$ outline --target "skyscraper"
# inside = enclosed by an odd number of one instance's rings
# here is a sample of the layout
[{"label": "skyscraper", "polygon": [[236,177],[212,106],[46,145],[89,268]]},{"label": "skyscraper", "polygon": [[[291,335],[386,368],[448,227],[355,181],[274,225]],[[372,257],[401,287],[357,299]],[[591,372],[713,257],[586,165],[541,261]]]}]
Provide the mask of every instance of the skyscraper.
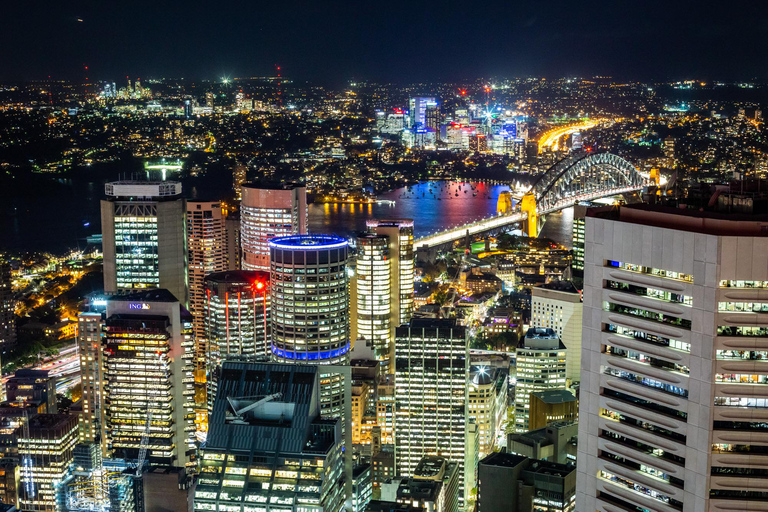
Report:
[{"label": "skyscraper", "polygon": [[162,288],[113,297],[108,301],[103,344],[105,425],[102,433],[107,441],[107,451],[121,458],[137,458],[142,445],[142,437],[147,437],[146,459],[154,466],[183,468],[191,461],[192,439],[194,435],[194,390],[192,375],[191,347],[188,341],[191,337],[191,317],[171,293]]},{"label": "skyscraper", "polygon": [[[271,267],[270,287],[272,336],[271,347],[273,359],[280,362],[326,365],[344,365],[349,363],[350,335],[348,278],[346,268],[348,257],[348,241],[338,237],[325,235],[297,235],[272,239],[269,243]],[[343,392],[344,384],[339,374],[321,374],[322,387],[321,412],[325,414],[341,413],[343,406]]]},{"label": "skyscraper", "polygon": [[229,361],[224,363],[219,390],[215,401],[207,441],[203,450],[200,474],[194,496],[194,511],[227,510],[282,510],[340,512],[344,510],[344,502],[351,497],[351,467],[345,464],[341,420],[321,419],[319,402],[320,386],[319,367],[310,365],[289,365],[274,363],[246,363]]},{"label": "skyscraper", "polygon": [[531,327],[515,348],[516,374],[514,426],[515,432],[525,432],[529,430],[529,418],[530,396],[532,392],[554,389],[561,389],[566,387],[566,348],[555,331],[549,328]]},{"label": "skyscraper", "polygon": [[570,384],[580,381],[581,361],[583,304],[581,291],[577,289],[571,281],[554,281],[531,288],[531,325],[553,329],[560,338],[567,350],[566,367],[566,376]]},{"label": "skyscraper", "polygon": [[240,236],[242,252],[241,269],[246,270],[270,270],[268,241],[275,237],[307,233],[307,207],[305,187],[285,188],[266,188],[253,184],[243,184],[240,212]]},{"label": "skyscraper", "polygon": [[4,353],[15,347],[16,341],[16,333],[15,302],[13,294],[11,275],[11,265],[7,262],[0,262],[0,353]]},{"label": "skyscraper", "polygon": [[102,339],[103,317],[101,313],[89,312],[83,312],[78,315],[78,333],[77,340],[80,362],[82,393],[82,412],[78,417],[80,428],[80,442],[94,442],[98,439],[103,420],[102,414],[103,410],[103,362]]},{"label": "skyscraper", "polygon": [[381,361],[386,371],[392,372],[394,364],[394,340],[396,327],[408,323],[412,317],[414,307],[413,298],[413,221],[409,219],[382,219],[368,221],[367,225],[371,233],[358,239],[358,254],[355,284],[356,289],[354,309],[355,313],[354,330],[353,334],[356,341],[361,340],[373,346],[377,360]]},{"label": "skyscraper", "polygon": [[185,202],[181,195],[181,184],[176,182],[117,181],[106,184],[105,188],[107,199],[101,201],[101,212],[105,292],[109,294],[122,290],[153,288],[163,288],[168,290],[185,306],[188,300],[187,281],[187,254],[185,221],[186,213]]},{"label": "skyscraper", "polygon": [[252,271],[228,271],[208,275],[205,280],[205,298],[203,315],[204,327],[202,339],[198,344],[197,365],[205,371],[207,386],[207,400],[209,413],[212,409],[221,363],[229,357],[250,358],[271,356],[271,349],[268,344],[269,320],[269,273]]},{"label": "skyscraper", "polygon": [[468,346],[465,328],[457,325],[454,320],[414,319],[410,325],[398,327],[396,331],[395,383],[396,391],[395,456],[398,476],[411,476],[422,457],[429,455],[442,456],[460,465],[460,502],[464,502],[469,471],[474,474],[476,461],[464,461],[469,452],[466,448],[467,426],[467,387],[469,367]]},{"label": "skyscraper", "polygon": [[[588,210],[586,222],[585,302],[582,371],[580,394],[577,493],[577,511],[616,508],[695,511],[748,510],[767,499],[764,453],[768,444],[768,350],[765,314],[768,309],[768,218],[763,215],[637,205]],[[745,196],[724,191],[718,199],[730,205]]]},{"label": "skyscraper", "polygon": [[427,108],[431,107],[436,108],[437,104],[434,97],[414,97],[409,99],[409,118],[410,124],[407,128],[412,128],[417,126],[426,127],[426,116]]},{"label": "skyscraper", "polygon": [[189,310],[194,319],[194,336],[200,339],[203,335],[203,310],[206,297],[204,286],[204,278],[210,274],[227,270],[227,244],[225,222],[220,202],[188,201],[187,206],[187,238],[188,258]]}]

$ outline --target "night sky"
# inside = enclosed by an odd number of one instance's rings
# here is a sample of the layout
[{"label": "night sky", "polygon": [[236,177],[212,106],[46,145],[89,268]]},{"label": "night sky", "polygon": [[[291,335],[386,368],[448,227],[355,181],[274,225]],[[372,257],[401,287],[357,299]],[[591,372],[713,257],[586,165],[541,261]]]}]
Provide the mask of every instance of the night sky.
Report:
[{"label": "night sky", "polygon": [[400,81],[474,78],[480,76],[578,76],[609,75],[624,79],[766,79],[768,74],[768,10],[763,2],[722,1],[715,3],[680,1],[579,1],[557,2],[502,0],[466,0],[461,2],[384,0],[247,1],[207,0],[91,0],[53,1],[5,0],[0,11],[0,80],[21,80],[46,78],[83,79],[83,65],[87,63],[91,80],[120,80],[126,76],[146,78],[179,77],[210,79],[271,74],[277,62],[287,77],[339,84],[351,78]]}]

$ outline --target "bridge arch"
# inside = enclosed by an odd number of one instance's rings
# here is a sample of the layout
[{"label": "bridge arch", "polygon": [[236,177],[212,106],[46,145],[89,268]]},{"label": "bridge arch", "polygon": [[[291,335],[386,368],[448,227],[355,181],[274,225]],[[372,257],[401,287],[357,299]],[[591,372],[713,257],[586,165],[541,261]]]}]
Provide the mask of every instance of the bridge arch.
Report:
[{"label": "bridge arch", "polygon": [[527,229],[529,236],[538,236],[538,216],[571,206],[577,202],[638,190],[644,186],[644,178],[632,164],[623,158],[610,153],[579,153],[562,159],[557,162],[537,179],[521,203],[521,209],[528,214],[528,224]]}]

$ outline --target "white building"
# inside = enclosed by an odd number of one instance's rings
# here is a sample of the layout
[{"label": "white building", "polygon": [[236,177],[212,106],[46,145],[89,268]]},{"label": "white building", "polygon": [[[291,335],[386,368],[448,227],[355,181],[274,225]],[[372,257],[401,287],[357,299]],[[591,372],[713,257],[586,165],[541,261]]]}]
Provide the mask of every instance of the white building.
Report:
[{"label": "white building", "polygon": [[764,216],[739,216],[643,205],[589,210],[586,221],[585,304],[580,408],[576,510],[584,511],[633,510],[642,509],[667,512],[765,510],[768,491],[765,455],[768,451],[768,219]]},{"label": "white building", "polygon": [[569,281],[555,281],[532,288],[531,322],[533,326],[553,329],[560,338],[567,349],[566,374],[569,384],[580,381],[581,357],[582,320],[583,308],[581,292]]},{"label": "white building", "polygon": [[553,329],[530,327],[515,349],[516,371],[514,429],[517,433],[529,431],[530,393],[537,391],[543,391],[553,389],[561,389],[566,387],[566,365],[567,349]]},{"label": "white building", "polygon": [[478,365],[471,368],[468,392],[468,417],[478,426],[479,444],[478,449],[480,458],[493,452],[498,438],[507,416],[508,376],[506,370],[482,365]]}]

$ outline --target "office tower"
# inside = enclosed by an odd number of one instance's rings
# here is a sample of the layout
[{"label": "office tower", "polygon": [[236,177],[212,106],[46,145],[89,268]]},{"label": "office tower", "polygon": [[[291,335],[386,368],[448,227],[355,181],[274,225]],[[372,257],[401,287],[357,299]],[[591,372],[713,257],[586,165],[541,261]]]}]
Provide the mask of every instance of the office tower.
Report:
[{"label": "office tower", "polygon": [[106,440],[107,452],[119,458],[137,459],[143,445],[147,447],[146,458],[152,466],[184,468],[189,462],[194,432],[194,395],[192,357],[192,347],[187,346],[191,328],[191,319],[189,314],[168,290],[156,289],[112,297],[108,300],[103,341],[103,363],[104,379],[103,390],[104,424],[102,435]]},{"label": "office tower", "polygon": [[488,150],[487,136],[485,134],[474,134],[469,137],[469,150],[475,152],[483,152]]},{"label": "office tower", "polygon": [[440,129],[441,121],[440,110],[437,105],[428,105],[425,111],[425,127],[429,130],[435,132],[439,138]]},{"label": "office tower", "polygon": [[583,138],[581,132],[576,132],[572,133],[571,140],[571,150],[574,151],[582,149],[583,143]]},{"label": "office tower", "polygon": [[561,389],[566,387],[566,363],[567,349],[553,329],[546,328],[530,327],[515,349],[516,365],[515,412],[514,417],[514,431],[519,432],[529,431],[529,418],[530,396],[532,392],[554,389]]},{"label": "office tower", "polygon": [[372,484],[371,463],[357,464],[353,469],[352,494],[352,512],[364,512],[367,508],[372,496]]},{"label": "office tower", "polygon": [[587,206],[583,205],[574,205],[573,210],[572,241],[573,249],[573,255],[572,268],[574,275],[583,276],[584,264],[584,235],[585,221]]},{"label": "office tower", "polygon": [[227,264],[226,251],[227,247],[225,223],[220,202],[187,201],[186,214],[188,261],[189,310],[194,319],[194,335],[196,339],[203,337],[203,311],[206,298],[204,283],[204,278],[210,274],[227,270]]},{"label": "office tower", "polygon": [[395,328],[410,321],[414,309],[413,294],[413,221],[409,219],[379,219],[366,222],[370,233],[358,238],[358,248],[357,269],[355,281],[356,300],[354,306],[354,341],[362,340],[374,348],[375,356],[382,364],[384,372],[392,372],[394,361],[394,346]]},{"label": "office tower", "polygon": [[18,492],[19,508],[26,511],[38,512],[57,512],[56,488],[62,481],[73,458],[73,449],[78,439],[78,424],[76,416],[65,414],[40,414],[29,419],[18,440],[19,455],[21,460],[20,476]]},{"label": "office tower", "polygon": [[240,270],[241,264],[240,216],[239,212],[230,212],[226,217],[225,221],[226,239],[226,248],[227,270]]},{"label": "office tower", "polygon": [[684,210],[643,205],[588,210],[586,229],[585,301],[582,382],[580,393],[577,509],[586,510],[620,506],[662,510],[748,510],[765,500],[763,454],[767,444],[768,397],[767,338],[764,316],[768,278],[768,242],[765,215],[746,212],[726,213],[735,202],[758,200],[759,196],[724,191],[718,198],[726,211],[699,209]]},{"label": "office tower", "polygon": [[[578,423],[573,421],[554,421],[543,427],[522,433],[508,433],[507,438],[507,452],[525,456],[533,459],[537,459],[564,464],[575,464],[577,453],[577,445]],[[566,391],[560,392],[571,394]],[[575,405],[575,398],[573,403]]]},{"label": "office tower", "polygon": [[0,503],[12,506],[16,503],[18,494],[20,467],[13,462],[0,462]]},{"label": "office tower", "polygon": [[94,442],[98,439],[102,421],[102,406],[103,364],[101,338],[102,338],[103,318],[102,313],[83,312],[78,315],[78,331],[77,342],[80,359],[82,394],[82,412],[78,417],[80,428],[80,437],[79,442]]},{"label": "office tower", "polygon": [[[584,509],[574,507],[576,490],[576,469],[570,465],[531,459],[520,455],[498,452],[488,456],[479,463],[479,480],[477,508],[478,512],[572,512],[576,510],[580,512]],[[611,511],[626,510],[611,507],[606,509]]]},{"label": "office tower", "polygon": [[163,288],[168,290],[183,304],[187,304],[187,253],[185,219],[186,213],[185,202],[181,195],[181,184],[176,182],[117,181],[105,184],[107,200],[101,200],[101,212],[105,293],[110,294],[123,290],[150,288]]},{"label": "office tower", "polygon": [[235,198],[238,202],[242,200],[242,185],[246,182],[247,174],[247,166],[242,163],[237,163],[233,168],[232,172],[233,180],[233,188],[235,192]]},{"label": "office tower", "polygon": [[247,363],[228,361],[224,362],[206,444],[202,450],[200,473],[194,495],[194,511],[225,510],[309,510],[341,512],[346,499],[351,498],[351,466],[347,467],[344,460],[341,420],[321,419],[319,398],[320,392],[319,367],[312,365],[289,365],[274,363]]},{"label": "office tower", "polygon": [[555,421],[568,421],[572,422],[578,420],[578,410],[576,397],[569,391],[565,389],[554,389],[552,390],[533,392],[530,395],[529,420],[529,429],[533,430],[545,427]]},{"label": "office tower", "polygon": [[120,459],[103,459],[99,446],[92,443],[81,443],[74,446],[73,461],[67,471],[62,484],[56,487],[56,498],[60,507],[56,512],[144,512],[143,479],[136,477],[136,468],[127,461]]},{"label": "office tower", "polygon": [[411,128],[419,126],[424,127],[426,126],[426,112],[429,107],[436,108],[437,104],[434,97],[414,97],[409,99],[409,124],[408,128]]},{"label": "office tower", "polygon": [[230,357],[253,359],[258,356],[266,357],[271,355],[271,349],[268,343],[269,337],[269,273],[252,271],[228,271],[208,275],[205,280],[205,299],[203,315],[204,325],[203,338],[198,342],[197,365],[205,371],[207,386],[207,395],[208,413],[212,412],[213,401],[216,395],[216,385],[220,372],[221,363]]},{"label": "office tower", "polygon": [[13,376],[9,377],[6,383],[6,399],[8,403],[21,402],[35,404],[39,413],[57,414],[56,387],[56,379],[49,376],[49,370],[18,369]]},{"label": "office tower", "polygon": [[185,99],[184,102],[183,106],[184,112],[184,116],[188,119],[192,117],[193,117],[193,111],[194,107],[193,103],[191,99]]},{"label": "office tower", "polygon": [[582,294],[571,281],[553,281],[531,288],[531,325],[539,327],[553,329],[567,349],[566,370],[566,375],[569,385],[580,381],[581,361],[583,301]]},{"label": "office tower", "polygon": [[[347,365],[349,360],[350,336],[348,277],[347,278],[348,242],[340,237],[324,235],[297,235],[272,239],[269,243],[271,267],[270,299],[272,308],[271,319],[271,347],[273,360],[280,362],[328,365]],[[345,384],[339,373],[322,373],[322,383],[321,411],[323,415],[341,414],[344,404],[343,397]]]},{"label": "office tower", "polygon": [[15,308],[16,302],[14,298],[12,287],[11,264],[6,262],[0,262],[0,354],[3,354],[14,348],[16,344],[16,323]]},{"label": "office tower", "polygon": [[467,421],[467,385],[469,366],[467,335],[464,327],[459,326],[452,320],[420,319],[412,319],[412,324],[396,328],[396,354],[395,365],[396,411],[395,442],[397,474],[403,476],[413,476],[416,466],[424,455],[439,455],[459,464],[460,498],[463,507],[465,495],[470,489],[465,486],[466,473],[474,472],[474,464],[465,464]]},{"label": "office tower", "polygon": [[662,146],[662,150],[665,157],[669,159],[675,159],[675,138],[670,135],[663,140]]},{"label": "office tower", "polygon": [[381,485],[381,499],[372,501],[369,506],[370,512],[391,512],[396,510],[400,511],[421,512],[459,512],[459,492],[460,484],[459,465],[443,457],[431,456],[424,456],[415,468],[413,477],[396,477]]},{"label": "office tower", "polygon": [[214,99],[215,97],[213,92],[209,91],[210,92],[206,92],[205,96],[206,100],[206,107],[213,108],[214,106]]},{"label": "office tower", "polygon": [[305,187],[285,188],[264,188],[254,184],[243,184],[240,214],[241,266],[242,270],[270,270],[268,241],[275,237],[307,233],[307,207]]},{"label": "office tower", "polygon": [[493,451],[501,428],[507,417],[508,375],[505,370],[480,365],[471,367],[468,391],[468,418],[476,424],[478,429],[479,444],[478,448],[480,458]]}]

